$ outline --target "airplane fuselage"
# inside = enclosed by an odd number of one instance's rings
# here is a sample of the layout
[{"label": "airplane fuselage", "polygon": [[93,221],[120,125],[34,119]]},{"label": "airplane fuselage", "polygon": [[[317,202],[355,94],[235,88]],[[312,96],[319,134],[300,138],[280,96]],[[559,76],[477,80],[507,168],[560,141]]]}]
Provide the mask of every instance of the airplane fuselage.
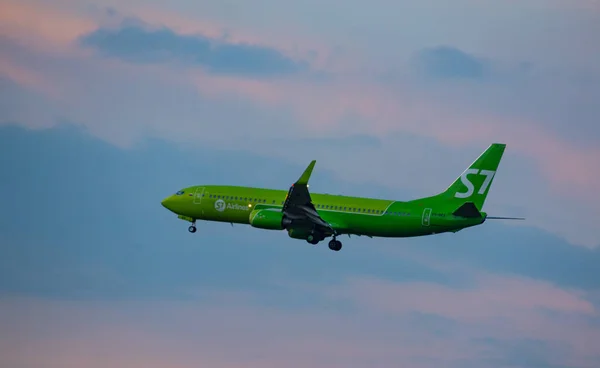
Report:
[{"label": "airplane fuselage", "polygon": [[433,196],[407,201],[400,201],[315,193],[308,192],[308,182],[315,164],[314,159],[300,177],[287,191],[236,186],[204,185],[188,187],[163,200],[162,205],[190,223],[189,232],[196,232],[196,220],[249,224],[256,228],[270,230],[286,230],[290,238],[303,239],[312,244],[316,244],[328,237],[332,237],[329,243],[330,250],[340,251],[342,244],[336,237],[342,234],[363,235],[371,237],[410,237],[452,232],[481,224],[489,218],[482,208],[505,148],[505,144],[492,144],[444,191]]},{"label": "airplane fuselage", "polygon": [[[453,215],[452,211],[457,208],[445,207],[443,202],[436,206],[425,199],[405,202],[389,200],[311,193],[312,202],[319,216],[326,222],[334,224],[338,233],[379,237],[410,237],[457,231],[464,228],[480,224],[485,221],[485,216],[471,219]],[[252,225],[251,214],[258,210],[266,210],[281,211],[288,193],[287,191],[247,187],[206,185],[189,187],[164,200],[163,205],[186,220],[200,220]],[[275,226],[270,230],[284,230]]]}]

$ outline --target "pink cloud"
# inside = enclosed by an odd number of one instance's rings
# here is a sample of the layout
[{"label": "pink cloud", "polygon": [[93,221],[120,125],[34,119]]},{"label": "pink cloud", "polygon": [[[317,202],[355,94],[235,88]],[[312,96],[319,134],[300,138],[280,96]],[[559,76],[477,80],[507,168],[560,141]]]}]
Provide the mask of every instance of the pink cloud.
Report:
[{"label": "pink cloud", "polygon": [[[204,293],[210,302],[141,301],[55,301],[40,299],[0,299],[0,353],[4,362],[15,366],[62,367],[66,366],[191,367],[206,366],[285,367],[386,366],[393,364],[415,367],[463,366],[465,360],[483,363],[491,353],[501,358],[508,353],[500,347],[479,345],[476,341],[487,338],[509,341],[532,338],[571,347],[563,358],[554,356],[547,358],[558,364],[576,363],[580,366],[593,366],[599,332],[590,325],[559,316],[552,318],[542,317],[535,309],[539,304],[569,311],[589,313],[588,307],[570,302],[556,304],[545,299],[552,291],[542,291],[543,297],[526,298],[527,302],[510,303],[507,298],[489,295],[463,300],[466,312],[457,307],[463,294],[450,294],[433,288],[389,288],[378,281],[354,282],[349,284],[353,301],[359,301],[366,309],[356,311],[340,310],[326,302],[313,307],[291,310],[260,305],[261,296],[244,291],[239,296]],[[448,313],[461,319],[459,324],[447,328],[443,322],[432,329],[409,313],[413,310],[420,312],[450,309]],[[491,285],[490,292],[515,287],[525,290],[517,281],[493,279],[484,285]],[[414,306],[400,312],[395,306],[405,303]],[[523,298],[522,292],[516,292],[514,298]],[[443,336],[438,331],[450,328]],[[389,311],[397,317],[390,320]],[[477,300],[492,299],[478,304]],[[493,312],[477,311],[487,308]]]},{"label": "pink cloud", "polygon": [[0,3],[0,21],[2,25],[0,32],[4,35],[15,37],[31,46],[49,53],[69,49],[72,41],[81,35],[91,31],[97,25],[92,20],[68,10],[58,10],[54,7],[34,2],[8,0]]},{"label": "pink cloud", "polygon": [[350,283],[347,289],[343,288],[332,293],[349,296],[361,304],[366,303],[370,307],[393,313],[406,313],[414,311],[434,314],[467,322],[479,322],[498,317],[509,318],[519,312],[534,312],[540,310],[548,310],[563,313],[573,313],[594,316],[598,313],[592,304],[583,298],[580,292],[562,290],[546,282],[523,278],[477,275],[477,284],[476,288],[454,289],[438,284],[423,282],[395,283],[381,280],[359,279]]},{"label": "pink cloud", "polygon": [[0,57],[0,75],[7,77],[17,84],[22,86],[42,93],[50,97],[56,96],[57,91],[42,72],[38,72],[30,68],[24,67],[9,59]]},{"label": "pink cloud", "polygon": [[337,287],[326,292],[335,300],[353,303],[369,311],[398,316],[409,316],[415,312],[442,316],[458,322],[477,336],[482,337],[481,331],[491,337],[499,339],[530,339],[547,341],[561,345],[569,344],[575,353],[572,358],[584,366],[585,357],[594,357],[600,348],[600,330],[589,322],[588,318],[598,318],[598,309],[585,298],[588,294],[578,291],[561,289],[546,282],[518,277],[505,277],[485,275],[473,275],[477,280],[476,285],[469,288],[453,288],[434,283],[422,282],[395,283],[376,279],[353,279],[345,286]]},{"label": "pink cloud", "polygon": [[[196,303],[160,302],[83,302],[5,299],[0,302],[0,327],[11,334],[0,333],[0,352],[3,362],[17,366],[30,365],[41,367],[85,366],[90,368],[112,366],[145,367],[196,367],[200,366],[221,367],[241,366],[250,367],[327,367],[333,362],[340,366],[373,362],[411,361],[421,356],[431,355],[427,348],[407,341],[405,345],[393,346],[376,336],[377,331],[370,331],[370,337],[359,334],[356,323],[348,324],[349,318],[334,314],[297,313],[252,306],[240,303],[208,306]],[[472,351],[461,348],[460,352],[438,342],[439,349],[432,358],[439,360],[453,359],[470,355]],[[379,342],[369,341],[371,336]]]}]

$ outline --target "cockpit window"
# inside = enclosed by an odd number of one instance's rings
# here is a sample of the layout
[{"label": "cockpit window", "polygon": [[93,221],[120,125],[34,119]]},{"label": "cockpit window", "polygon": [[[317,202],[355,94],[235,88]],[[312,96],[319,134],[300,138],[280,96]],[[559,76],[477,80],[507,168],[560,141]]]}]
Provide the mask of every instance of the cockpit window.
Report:
[{"label": "cockpit window", "polygon": [[179,196],[180,195],[184,194],[184,191],[179,191],[175,194]]}]

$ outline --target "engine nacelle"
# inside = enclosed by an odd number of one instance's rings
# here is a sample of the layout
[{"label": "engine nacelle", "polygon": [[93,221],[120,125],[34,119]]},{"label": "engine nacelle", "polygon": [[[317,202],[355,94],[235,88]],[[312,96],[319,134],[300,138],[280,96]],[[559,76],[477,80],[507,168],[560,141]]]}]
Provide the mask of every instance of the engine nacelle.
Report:
[{"label": "engine nacelle", "polygon": [[317,232],[317,233],[312,232],[308,229],[295,229],[291,228],[293,229],[288,229],[288,235],[290,238],[306,240],[311,236],[317,241],[321,241],[325,239],[325,236],[321,233]]},{"label": "engine nacelle", "polygon": [[283,230],[283,213],[279,211],[275,211],[266,209],[258,209],[251,212],[249,216],[249,222],[251,226],[262,229],[275,230]]},{"label": "engine nacelle", "polygon": [[288,229],[288,235],[290,238],[306,240],[310,232],[309,230],[301,229]]}]

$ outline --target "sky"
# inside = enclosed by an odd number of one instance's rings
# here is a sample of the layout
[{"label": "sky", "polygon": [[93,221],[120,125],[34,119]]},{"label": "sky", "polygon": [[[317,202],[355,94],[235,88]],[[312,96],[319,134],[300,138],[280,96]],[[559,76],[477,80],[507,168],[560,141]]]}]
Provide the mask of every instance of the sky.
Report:
[{"label": "sky", "polygon": [[[273,1],[72,1],[0,1],[0,171],[0,343],[0,359],[6,367],[301,367],[597,367],[600,363],[600,135],[600,43],[600,2],[596,0],[453,1]],[[188,234],[187,225],[160,206],[160,200],[183,187],[199,184],[231,184],[287,189],[312,159],[318,160],[311,181],[311,191],[401,200],[442,192],[483,150],[496,141],[508,145],[484,209],[492,216],[526,216],[520,223],[490,222],[458,233],[407,239],[344,238],[341,252],[241,225],[198,223],[198,233]]]}]

